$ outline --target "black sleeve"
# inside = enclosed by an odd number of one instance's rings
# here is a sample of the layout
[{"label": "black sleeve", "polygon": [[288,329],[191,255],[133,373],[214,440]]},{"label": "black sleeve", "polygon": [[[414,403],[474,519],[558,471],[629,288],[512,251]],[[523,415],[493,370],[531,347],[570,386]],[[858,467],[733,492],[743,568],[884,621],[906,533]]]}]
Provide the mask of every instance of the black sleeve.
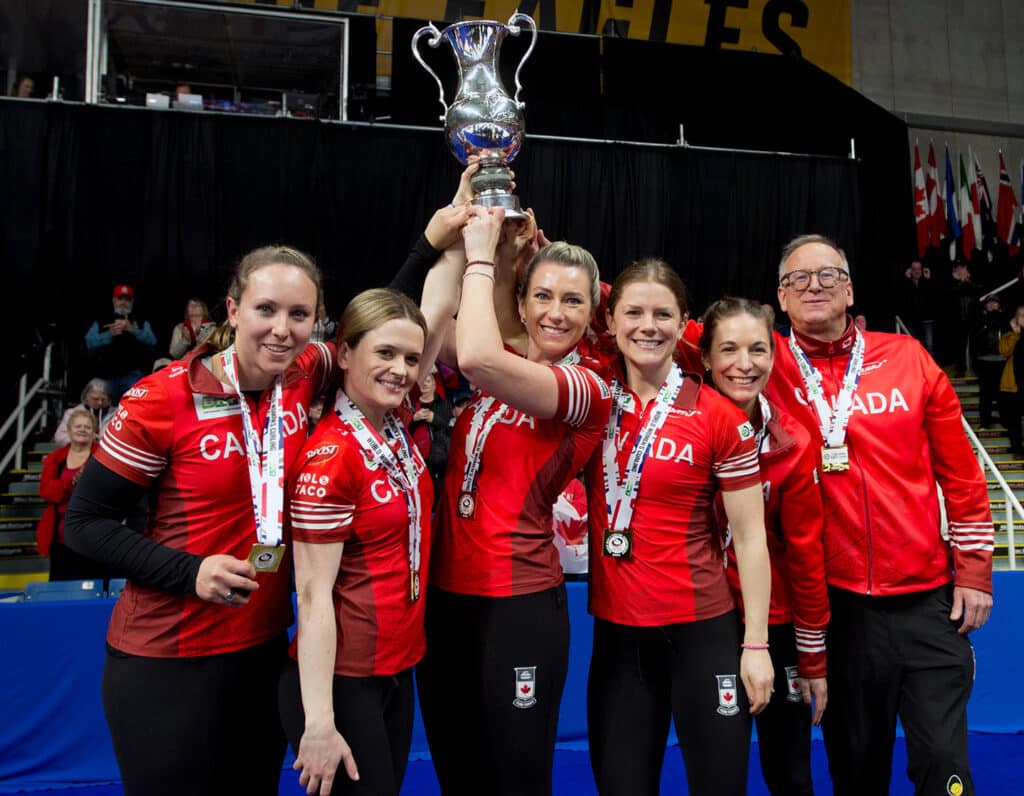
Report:
[{"label": "black sleeve", "polygon": [[147,490],[111,471],[93,457],[88,462],[70,500],[65,517],[65,542],[74,551],[124,574],[135,583],[169,592],[194,594],[196,580],[203,557],[166,547],[142,534],[146,523],[139,521]]},{"label": "black sleeve", "polygon": [[415,301],[419,302],[427,273],[440,257],[442,253],[434,248],[429,242],[425,235],[421,233],[399,271],[391,280],[389,287],[404,293]]}]

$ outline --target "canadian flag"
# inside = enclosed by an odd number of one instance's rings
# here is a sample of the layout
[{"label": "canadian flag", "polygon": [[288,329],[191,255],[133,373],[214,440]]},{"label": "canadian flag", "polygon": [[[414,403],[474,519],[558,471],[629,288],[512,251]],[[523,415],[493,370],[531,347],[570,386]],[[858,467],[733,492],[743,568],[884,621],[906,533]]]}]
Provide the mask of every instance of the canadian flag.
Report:
[{"label": "canadian flag", "polygon": [[914,187],[915,219],[917,232],[918,256],[923,257],[928,248],[930,236],[930,220],[924,173],[922,168],[918,144],[915,141],[914,152]]}]

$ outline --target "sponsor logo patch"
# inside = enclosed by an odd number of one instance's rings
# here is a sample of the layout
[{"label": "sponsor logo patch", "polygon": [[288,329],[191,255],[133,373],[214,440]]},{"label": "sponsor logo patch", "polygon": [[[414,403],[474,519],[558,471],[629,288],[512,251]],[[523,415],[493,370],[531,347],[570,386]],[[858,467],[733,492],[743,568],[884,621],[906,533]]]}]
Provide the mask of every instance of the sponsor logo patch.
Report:
[{"label": "sponsor logo patch", "polygon": [[310,450],[306,451],[305,455],[307,462],[315,460],[322,461],[326,461],[332,458],[337,454],[339,447],[337,444],[325,444]]},{"label": "sponsor logo patch", "polygon": [[755,433],[754,429],[751,423],[748,421],[737,427],[741,440],[745,441],[753,437]]},{"label": "sponsor logo patch", "polygon": [[141,399],[145,397],[148,392],[147,388],[132,387],[124,393],[123,398],[134,398]]},{"label": "sponsor logo patch", "polygon": [[237,397],[231,396],[217,396],[194,394],[193,399],[198,421],[203,421],[232,416],[240,415],[241,411]]}]

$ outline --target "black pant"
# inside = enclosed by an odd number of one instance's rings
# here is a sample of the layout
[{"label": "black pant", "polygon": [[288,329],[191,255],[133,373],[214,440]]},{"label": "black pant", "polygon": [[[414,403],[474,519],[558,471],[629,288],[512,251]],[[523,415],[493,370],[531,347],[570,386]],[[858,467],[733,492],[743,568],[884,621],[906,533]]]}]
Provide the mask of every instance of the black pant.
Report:
[{"label": "black pant", "polygon": [[739,676],[742,628],[735,611],[713,619],[659,627],[627,627],[595,618],[593,651],[588,681],[588,731],[591,761],[599,794],[603,796],[657,796],[670,721],[674,717],[690,793],[694,796],[745,796],[751,728],[750,706]]},{"label": "black pant", "polygon": [[[413,670],[409,669],[392,676],[377,676],[360,678],[335,675],[333,681],[333,702],[335,725],[351,748],[361,778],[357,781],[351,781],[343,767],[339,767],[331,792],[332,796],[398,796],[407,765],[411,741],[414,706]],[[298,665],[290,658],[285,664],[280,683],[279,700],[282,722],[293,750],[297,753],[304,729],[305,717],[301,699]]]},{"label": "black pant", "polygon": [[108,647],[102,686],[103,703],[126,796],[218,796],[235,793],[259,796],[276,796],[286,747],[274,696],[288,641],[283,634],[278,640],[238,652],[191,658],[151,658],[128,655]]},{"label": "black pant", "polygon": [[793,624],[769,625],[770,653],[775,674],[774,690],[767,708],[755,717],[758,737],[759,756],[764,780],[772,796],[813,796],[814,792],[810,766],[811,748],[811,710],[803,703],[801,692],[795,682],[797,674],[797,658]]},{"label": "black pant", "polygon": [[992,425],[992,409],[999,396],[999,386],[1002,372],[1005,364],[1005,360],[990,360],[976,357],[972,364],[978,378],[979,398],[980,424],[987,427]]},{"label": "black pant", "polygon": [[915,785],[915,795],[975,794],[968,757],[966,708],[974,680],[973,648],[949,620],[952,598],[952,584],[931,591],[894,597],[870,597],[830,588],[831,618],[828,633],[828,674],[829,702],[822,724],[835,796],[889,793],[897,714],[905,731],[908,760],[907,774]]},{"label": "black pant", "polygon": [[443,796],[544,796],[552,792],[552,769],[560,704],[568,666],[569,625],[565,586],[560,586],[533,594],[500,598],[461,595],[430,588],[426,612],[427,656],[417,667],[419,698],[428,741]]}]

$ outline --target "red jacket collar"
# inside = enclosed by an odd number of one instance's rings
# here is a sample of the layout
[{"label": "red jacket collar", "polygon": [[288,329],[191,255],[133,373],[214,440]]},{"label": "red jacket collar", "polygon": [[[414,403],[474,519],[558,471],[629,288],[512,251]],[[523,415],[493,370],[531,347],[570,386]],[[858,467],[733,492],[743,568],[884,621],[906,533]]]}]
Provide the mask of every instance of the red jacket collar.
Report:
[{"label": "red jacket collar", "polygon": [[793,329],[791,333],[801,348],[810,358],[822,358],[846,355],[851,351],[856,335],[856,328],[850,315],[846,314],[846,329],[839,338],[833,341],[825,342],[804,336]]},{"label": "red jacket collar", "polygon": [[769,408],[767,417],[763,417],[766,435],[768,442],[767,450],[762,454],[766,459],[786,452],[797,443],[789,432],[782,425],[777,407],[765,398]]},{"label": "red jacket collar", "polygon": [[[211,370],[202,363],[202,358],[215,355],[219,352],[207,341],[197,347],[185,357],[184,362],[188,370],[188,376],[190,388],[194,393],[210,395],[216,395],[231,394],[231,390],[214,376]],[[304,369],[295,362],[287,369],[282,378],[282,386],[286,388],[307,375]]]}]

